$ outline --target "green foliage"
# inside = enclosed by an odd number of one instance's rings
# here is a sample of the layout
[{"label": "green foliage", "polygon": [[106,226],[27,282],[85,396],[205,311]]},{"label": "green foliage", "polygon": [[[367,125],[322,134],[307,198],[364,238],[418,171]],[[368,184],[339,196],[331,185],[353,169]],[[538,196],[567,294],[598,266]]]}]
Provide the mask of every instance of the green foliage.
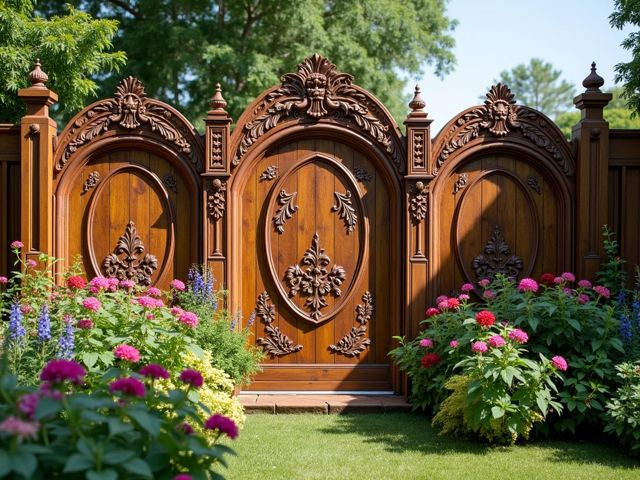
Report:
[{"label": "green foliage", "polygon": [[622,380],[622,384],[612,396],[611,400],[606,405],[606,416],[607,422],[604,431],[612,434],[618,437],[619,441],[629,447],[635,455],[640,454],[640,362],[633,363],[624,363],[616,366],[617,374]]},{"label": "green foliage", "polygon": [[626,283],[626,273],[624,269],[625,260],[620,257],[620,250],[618,242],[615,239],[615,233],[610,230],[607,225],[603,225],[603,230],[605,258],[601,266],[601,270],[597,274],[598,282],[608,288],[613,296],[617,296],[620,291],[625,289]]},{"label": "green foliage", "polygon": [[564,80],[559,80],[562,72],[558,70],[554,70],[552,64],[537,58],[532,58],[528,65],[520,64],[514,67],[509,71],[501,71],[499,80],[494,80],[494,83],[501,82],[509,87],[519,103],[540,111],[552,118],[570,109],[572,105],[572,100],[575,95],[575,89],[573,85]]},{"label": "green foliage", "polygon": [[17,95],[18,89],[28,87],[27,75],[33,68],[36,58],[40,58],[43,70],[50,76],[47,85],[59,95],[58,113],[68,116],[83,107],[88,97],[96,94],[97,86],[93,78],[119,69],[125,62],[125,54],[119,51],[111,52],[113,38],[117,31],[117,22],[113,20],[96,20],[86,13],[70,8],[61,9],[61,14],[47,19],[34,13],[34,0],[11,0],[0,2],[0,122],[17,122],[25,112],[24,105]]},{"label": "green foliage", "polygon": [[[219,81],[228,104],[227,110],[236,119],[255,97],[264,90],[278,84],[281,75],[295,70],[298,63],[316,52],[326,56],[337,64],[338,70],[354,74],[357,84],[369,89],[384,102],[396,119],[402,120],[407,113],[406,100],[402,95],[406,75],[419,75],[425,65],[431,65],[439,76],[450,71],[455,61],[451,52],[455,40],[449,34],[456,23],[445,16],[445,0],[303,0],[285,2],[274,0],[199,0],[186,2],[177,0],[158,2],[154,0],[121,1],[75,0],[69,2],[102,18],[114,18],[120,22],[120,34],[113,43],[127,54],[128,62],[124,73],[139,77],[149,95],[176,105],[193,121],[202,118],[207,110],[207,103]],[[111,96],[120,78],[111,75],[102,82],[102,95]],[[38,4],[45,11],[58,11],[67,0],[50,0]]]},{"label": "green foliage", "polygon": [[436,414],[432,420],[432,425],[440,430],[440,434],[460,438],[465,438],[470,436],[470,429],[465,422],[465,409],[469,385],[472,380],[470,376],[464,375],[454,375],[447,380],[443,386],[452,392],[441,404]]},{"label": "green foliage", "polygon": [[[624,83],[624,96],[627,101],[628,108],[632,110],[635,116],[640,110],[640,34],[636,31],[629,34],[629,36],[622,42],[621,46],[632,53],[632,58],[630,62],[619,63],[615,67],[616,74],[615,81]],[[640,24],[640,0],[615,0],[614,5],[614,10],[609,18],[611,26],[620,30],[629,25],[637,28]]]}]

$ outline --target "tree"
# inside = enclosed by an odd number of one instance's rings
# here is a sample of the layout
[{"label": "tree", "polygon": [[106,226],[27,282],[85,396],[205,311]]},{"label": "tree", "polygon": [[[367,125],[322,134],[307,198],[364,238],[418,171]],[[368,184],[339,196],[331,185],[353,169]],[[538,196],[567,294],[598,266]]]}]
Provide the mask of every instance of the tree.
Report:
[{"label": "tree", "polygon": [[[620,44],[623,48],[632,52],[633,57],[630,62],[620,63],[615,66],[616,75],[615,82],[623,82],[624,86],[624,96],[627,101],[627,105],[632,111],[634,116],[640,112],[640,32],[633,32]],[[636,27],[640,25],[640,0],[615,0],[614,7],[614,11],[609,18],[611,26],[621,30],[627,23]]]},{"label": "tree", "polygon": [[553,118],[569,110],[572,106],[572,100],[575,95],[575,87],[564,80],[559,80],[562,72],[558,70],[554,70],[552,64],[537,58],[533,58],[528,65],[520,64],[508,71],[501,71],[499,80],[494,80],[494,83],[500,82],[507,85],[514,94],[517,102],[540,111]]},{"label": "tree", "polygon": [[[337,64],[338,71],[353,73],[356,83],[376,94],[399,120],[407,114],[406,99],[401,95],[407,76],[420,74],[427,64],[442,76],[452,69],[454,60],[451,50],[455,42],[449,34],[456,23],[445,16],[445,0],[224,0],[192,0],[188,2],[177,0],[71,0],[72,4],[101,18],[114,18],[120,22],[120,30],[114,45],[127,53],[128,61],[124,74],[137,76],[143,83],[147,94],[175,105],[192,120],[204,117],[208,102],[215,90],[215,83],[220,83],[231,115],[236,119],[254,98],[264,90],[278,84],[281,75],[295,70],[298,63],[315,52],[324,55]],[[111,75],[101,83],[104,96],[111,96],[119,79]],[[65,0],[47,0],[39,5],[46,11],[57,11]]]},{"label": "tree", "polygon": [[68,7],[65,14],[46,19],[34,14],[34,0],[0,0],[0,122],[17,122],[24,113],[24,106],[17,95],[18,89],[28,86],[27,75],[33,69],[35,60],[40,57],[43,69],[49,76],[48,86],[59,94],[60,100],[57,111],[60,116],[82,107],[88,96],[96,92],[97,86],[91,77],[116,69],[124,63],[126,58],[123,52],[109,52],[111,41],[117,30],[117,22],[110,20],[96,20],[87,14]]}]

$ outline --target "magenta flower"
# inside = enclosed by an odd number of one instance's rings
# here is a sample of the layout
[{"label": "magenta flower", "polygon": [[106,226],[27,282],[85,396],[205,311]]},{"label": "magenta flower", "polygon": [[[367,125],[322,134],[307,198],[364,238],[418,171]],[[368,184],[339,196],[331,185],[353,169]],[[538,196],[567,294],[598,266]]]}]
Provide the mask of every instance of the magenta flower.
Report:
[{"label": "magenta flower", "polygon": [[101,302],[95,297],[87,297],[87,298],[83,300],[82,305],[87,309],[93,311],[98,311],[101,307]]},{"label": "magenta flower", "polygon": [[199,371],[191,369],[186,369],[181,372],[179,379],[184,383],[192,386],[195,388],[200,388],[203,384],[204,381],[202,375]]},{"label": "magenta flower", "polygon": [[135,378],[123,377],[112,382],[109,386],[109,391],[113,393],[117,392],[121,392],[125,395],[139,397],[145,397],[145,387],[143,383],[139,380]]},{"label": "magenta flower", "polygon": [[81,383],[86,374],[86,372],[80,364],[72,360],[59,359],[49,361],[42,371],[40,377],[41,380],[53,384],[61,383],[67,380],[75,384]]},{"label": "magenta flower", "polygon": [[218,430],[219,433],[223,433],[230,437],[231,439],[235,439],[238,435],[238,428],[234,421],[227,417],[219,414],[214,414],[206,420],[204,425],[205,429],[212,430]]},{"label": "magenta flower", "polygon": [[465,293],[458,295],[458,299],[461,301],[468,301],[470,298],[471,297],[467,294],[463,294]]},{"label": "magenta flower", "polygon": [[589,296],[583,293],[578,296],[578,303],[583,304],[584,304],[588,303],[590,299]]},{"label": "magenta flower", "polygon": [[29,419],[33,419],[35,415],[37,407],[38,406],[40,397],[37,393],[31,393],[20,396],[18,400],[18,409]]},{"label": "magenta flower", "polygon": [[179,318],[179,322],[192,328],[195,328],[198,324],[198,318],[196,314],[192,312],[184,312],[180,314]]},{"label": "magenta flower", "polygon": [[155,287],[149,287],[146,292],[147,294],[148,295],[152,297],[160,297],[162,294],[161,290]]},{"label": "magenta flower", "polygon": [[473,342],[471,348],[473,352],[481,354],[486,352],[488,351],[488,347],[486,343],[482,341],[475,341],[477,342]]},{"label": "magenta flower", "polygon": [[120,282],[119,281],[117,278],[109,278],[107,279],[108,283],[108,289],[110,292],[114,292],[116,291],[118,287]]},{"label": "magenta flower", "polygon": [[185,283],[178,279],[175,279],[171,281],[170,286],[177,291],[185,291],[186,289]]},{"label": "magenta flower", "polygon": [[32,260],[33,259],[29,259],[26,261],[26,265],[31,268],[35,268],[37,264],[36,261]]},{"label": "magenta flower", "polygon": [[437,304],[438,308],[442,311],[447,310],[449,305],[447,300],[445,300],[438,303]]},{"label": "magenta flower", "polygon": [[505,345],[505,341],[503,337],[499,335],[494,335],[490,337],[488,341],[489,345],[495,348],[499,348]]},{"label": "magenta flower", "polygon": [[495,293],[491,290],[486,290],[483,294],[484,298],[489,299],[494,299],[495,297]]},{"label": "magenta flower", "polygon": [[528,334],[522,330],[517,328],[509,332],[508,336],[509,338],[517,343],[522,344],[526,343],[528,340]]},{"label": "magenta flower", "polygon": [[140,353],[136,348],[126,344],[122,344],[115,347],[113,351],[114,355],[116,358],[134,363],[137,363],[140,359]]},{"label": "magenta flower", "polygon": [[134,288],[136,283],[130,280],[123,280],[119,282],[119,288],[125,289],[126,290],[130,290]]},{"label": "magenta flower", "polygon": [[179,307],[172,307],[170,312],[171,312],[172,315],[177,316],[181,315],[184,311]]},{"label": "magenta flower", "polygon": [[479,283],[477,284],[484,288],[485,288],[490,284],[490,280],[486,278],[484,278],[480,280],[477,282]]},{"label": "magenta flower", "polygon": [[186,422],[181,423],[183,424],[178,425],[178,429],[182,431],[186,436],[191,435],[195,432],[194,431],[193,427],[188,423]]},{"label": "magenta flower", "polygon": [[568,369],[568,365],[565,359],[561,356],[556,356],[552,357],[551,362],[558,370],[565,371]]},{"label": "magenta flower", "polygon": [[449,344],[450,347],[454,349],[458,347],[459,346],[459,342],[456,340],[451,340]]},{"label": "magenta flower", "polygon": [[111,285],[108,278],[102,277],[93,277],[89,283],[90,289],[92,293],[96,293],[100,290],[108,290]]},{"label": "magenta flower", "polygon": [[561,284],[565,282],[564,278],[563,278],[560,276],[556,277],[555,277],[553,281],[557,285]]},{"label": "magenta flower", "polygon": [[159,307],[164,306],[163,302],[159,299],[148,296],[142,296],[137,299],[137,300],[139,304],[145,308],[150,308],[150,309]]},{"label": "magenta flower", "polygon": [[89,319],[83,319],[78,321],[76,325],[78,329],[86,330],[91,329],[94,327],[94,323]]},{"label": "magenta flower", "polygon": [[181,474],[176,475],[173,480],[192,480],[192,476],[189,475],[184,473],[179,473]]},{"label": "magenta flower", "polygon": [[433,347],[433,342],[432,340],[428,338],[425,338],[420,340],[419,345],[424,348],[429,348]]},{"label": "magenta flower", "polygon": [[533,279],[529,278],[523,278],[519,283],[519,284],[518,288],[520,292],[532,292],[534,293],[538,291],[539,287],[538,283]]},{"label": "magenta flower", "polygon": [[474,286],[470,283],[466,283],[461,286],[461,291],[467,293],[473,290]]},{"label": "magenta flower", "polygon": [[446,302],[448,299],[449,298],[445,295],[441,295],[436,298],[435,303],[438,304],[442,302]]},{"label": "magenta flower", "polygon": [[17,240],[14,240],[10,245],[11,249],[21,249],[25,246],[24,245],[21,241]]},{"label": "magenta flower", "polygon": [[4,276],[0,276],[0,284],[2,284],[3,285],[8,283],[8,278]]},{"label": "magenta flower", "polygon": [[574,282],[576,279],[575,275],[573,273],[569,272],[563,272],[561,276],[565,281],[570,282]]},{"label": "magenta flower", "polygon": [[10,434],[21,439],[29,438],[36,439],[39,428],[39,424],[36,422],[32,422],[24,421],[14,416],[9,416],[0,423],[0,431]]},{"label": "magenta flower", "polygon": [[143,376],[154,379],[168,379],[170,375],[165,368],[158,364],[148,364],[140,369],[139,372]]},{"label": "magenta flower", "polygon": [[592,283],[589,280],[583,279],[579,281],[577,285],[581,288],[590,288],[592,287]]},{"label": "magenta flower", "polygon": [[594,287],[593,286],[593,290],[600,296],[607,299],[610,297],[610,290],[607,288],[603,286],[598,285]]}]

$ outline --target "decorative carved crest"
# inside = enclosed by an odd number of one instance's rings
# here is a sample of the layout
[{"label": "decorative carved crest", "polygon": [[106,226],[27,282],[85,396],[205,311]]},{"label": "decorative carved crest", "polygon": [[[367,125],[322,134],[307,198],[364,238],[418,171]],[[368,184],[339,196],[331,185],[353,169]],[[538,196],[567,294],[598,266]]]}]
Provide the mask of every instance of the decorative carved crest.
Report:
[{"label": "decorative carved crest", "polygon": [[365,169],[360,167],[355,167],[354,169],[354,173],[357,180],[361,182],[369,181],[372,179],[372,175]]},{"label": "decorative carved crest", "polygon": [[145,248],[137,232],[135,225],[133,221],[129,221],[126,227],[123,235],[119,239],[113,253],[105,257],[102,263],[102,271],[105,276],[117,278],[120,280],[131,280],[139,284],[147,286],[151,284],[151,276],[158,266],[158,262],[156,257],[148,253],[144,254]]},{"label": "decorative carved crest", "polygon": [[151,130],[176,146],[180,152],[186,155],[195,163],[196,159],[193,153],[193,146],[189,143],[180,129],[172,113],[162,104],[156,101],[147,99],[141,82],[136,78],[129,76],[121,81],[113,98],[104,100],[95,105],[74,122],[73,127],[64,140],[67,143],[62,155],[55,168],[58,172],[63,169],[70,156],[82,146],[110,129],[119,126],[127,130],[133,130],[145,125]]},{"label": "decorative carved crest", "polygon": [[413,164],[414,168],[425,168],[425,131],[416,131],[413,136]]},{"label": "decorative carved crest", "polygon": [[454,185],[453,192],[453,194],[456,194],[466,186],[468,182],[468,177],[467,173],[461,173],[456,181]]},{"label": "decorative carved crest", "polygon": [[221,130],[216,130],[210,129],[210,158],[212,167],[219,167],[223,165],[223,134]]},{"label": "decorative carved crest", "polygon": [[389,133],[389,125],[383,123],[367,106],[369,102],[364,94],[352,85],[353,77],[348,74],[336,72],[336,66],[324,57],[316,54],[299,64],[297,72],[285,74],[281,78],[281,86],[270,94],[266,98],[254,112],[255,117],[245,125],[243,135],[233,160],[233,165],[238,165],[241,158],[259,137],[285,119],[294,118],[304,115],[316,120],[332,115],[332,119],[354,125],[365,132],[384,148],[392,157],[397,166],[401,164],[400,155]]},{"label": "decorative carved crest", "polygon": [[208,192],[207,205],[208,215],[216,220],[218,220],[223,217],[226,206],[226,182],[224,182],[219,179],[214,179]]},{"label": "decorative carved crest", "polygon": [[333,192],[337,203],[332,207],[332,211],[337,212],[340,218],[344,220],[347,234],[353,231],[357,222],[357,216],[351,202],[351,192],[347,190],[345,194],[342,194],[338,192]]},{"label": "decorative carved crest", "polygon": [[271,165],[260,175],[259,180],[260,182],[273,180],[277,177],[278,171],[278,169],[276,165]]},{"label": "decorative carved crest", "polygon": [[88,176],[87,180],[85,181],[83,185],[82,192],[83,194],[89,191],[90,189],[95,187],[100,182],[101,178],[100,173],[97,171],[92,171]]},{"label": "decorative carved crest", "polygon": [[162,180],[164,185],[175,193],[177,193],[177,182],[175,178],[171,173],[168,173],[163,176]]},{"label": "decorative carved crest", "polygon": [[414,186],[410,202],[410,212],[414,223],[419,223],[426,218],[427,210],[427,198],[428,190],[426,186],[422,181],[418,181]]},{"label": "decorative carved crest", "polygon": [[504,239],[500,225],[496,225],[491,238],[487,243],[484,249],[484,253],[477,256],[473,259],[472,266],[476,274],[478,279],[487,278],[493,280],[498,273],[509,277],[517,278],[521,273],[523,269],[523,263],[520,257],[511,254],[511,249]]},{"label": "decorative carved crest", "polygon": [[336,297],[342,294],[340,287],[346,277],[346,273],[343,267],[335,265],[328,272],[327,268],[331,261],[330,257],[326,255],[324,249],[319,247],[319,237],[317,231],[313,237],[312,244],[306,251],[300,263],[308,268],[304,269],[298,264],[290,266],[285,273],[285,280],[289,288],[289,295],[292,297],[298,294],[308,297],[303,305],[310,310],[310,317],[317,321],[321,315],[320,310],[327,306],[325,296],[331,293]]},{"label": "decorative carved crest", "polygon": [[370,344],[371,340],[365,337],[367,330],[366,325],[373,314],[374,308],[372,294],[368,290],[362,297],[364,304],[359,304],[356,308],[357,315],[356,319],[361,325],[358,327],[352,327],[350,332],[341,339],[337,344],[328,346],[333,353],[339,353],[351,357],[357,356],[367,348]]},{"label": "decorative carved crest", "polygon": [[287,220],[291,218],[298,209],[298,207],[295,203],[297,192],[290,193],[289,195],[284,189],[280,192],[277,200],[280,206],[273,218],[273,223],[277,232],[281,234],[284,232],[284,225]]},{"label": "decorative carved crest", "polygon": [[303,346],[299,344],[295,345],[293,341],[280,331],[279,327],[271,325],[275,318],[275,305],[270,302],[270,297],[266,291],[259,294],[256,306],[256,315],[260,317],[265,323],[265,330],[267,337],[260,337],[256,339],[256,343],[262,346],[267,354],[274,356],[284,356],[302,350]]},{"label": "decorative carved crest", "polygon": [[541,195],[542,193],[540,185],[539,185],[537,177],[534,175],[529,175],[527,178],[527,185],[538,194]]},{"label": "decorative carved crest", "polygon": [[515,131],[519,131],[522,136],[541,148],[547,151],[558,164],[565,174],[572,175],[573,171],[571,160],[571,154],[568,150],[567,142],[547,120],[538,112],[526,107],[515,105],[514,96],[507,86],[500,83],[491,87],[482,106],[477,107],[464,114],[449,128],[444,137],[444,142],[432,173],[435,175],[452,153],[477,137],[483,129],[487,130],[495,136],[502,137]]}]

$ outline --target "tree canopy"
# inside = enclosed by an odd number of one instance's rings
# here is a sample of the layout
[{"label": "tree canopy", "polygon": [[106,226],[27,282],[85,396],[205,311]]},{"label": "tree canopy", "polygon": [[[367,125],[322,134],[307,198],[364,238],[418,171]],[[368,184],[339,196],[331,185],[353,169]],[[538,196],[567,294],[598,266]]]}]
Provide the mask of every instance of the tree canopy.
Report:
[{"label": "tree canopy", "polygon": [[[629,108],[633,111],[634,116],[640,112],[640,32],[631,32],[621,45],[624,49],[632,51],[632,61],[620,63],[615,66],[616,75],[615,79],[616,83],[621,82],[624,84],[624,96],[628,103]],[[640,0],[615,0],[614,7],[614,11],[609,18],[611,26],[620,29],[624,28],[628,24],[636,27],[640,26]]]},{"label": "tree canopy", "polygon": [[520,64],[514,67],[509,71],[501,71],[499,80],[494,80],[494,83],[501,82],[509,87],[518,102],[545,113],[549,117],[554,118],[572,108],[572,101],[576,91],[574,86],[566,81],[560,79],[562,72],[553,68],[552,64],[537,58],[532,58],[528,65]]},{"label": "tree canopy", "polygon": [[[454,66],[452,31],[456,22],[446,17],[445,0],[240,0],[164,0],[47,0],[39,3],[39,8],[48,13],[55,13],[67,2],[97,17],[117,20],[121,28],[113,44],[127,53],[128,62],[122,74],[136,76],[143,82],[147,94],[178,106],[192,121],[203,117],[208,108],[208,101],[215,91],[215,84],[220,83],[231,115],[236,118],[260,92],[279,83],[282,74],[295,70],[298,63],[315,52],[324,55],[337,64],[337,70],[354,74],[356,82],[379,97],[397,119],[403,119],[407,112],[406,101],[402,94],[407,77],[420,74],[427,65],[442,77]],[[102,96],[111,96],[120,76],[109,75],[101,82]]]},{"label": "tree canopy", "polygon": [[124,63],[126,58],[123,52],[110,52],[112,45],[111,41],[117,30],[117,22],[113,20],[96,20],[86,13],[69,8],[47,20],[35,14],[33,0],[0,0],[0,122],[17,122],[24,113],[24,105],[17,95],[18,90],[28,86],[27,75],[33,69],[35,60],[40,57],[43,69],[49,76],[48,86],[59,94],[60,102],[57,108],[60,114],[72,112],[81,108],[89,96],[96,93],[98,87],[92,77],[115,70]]}]

